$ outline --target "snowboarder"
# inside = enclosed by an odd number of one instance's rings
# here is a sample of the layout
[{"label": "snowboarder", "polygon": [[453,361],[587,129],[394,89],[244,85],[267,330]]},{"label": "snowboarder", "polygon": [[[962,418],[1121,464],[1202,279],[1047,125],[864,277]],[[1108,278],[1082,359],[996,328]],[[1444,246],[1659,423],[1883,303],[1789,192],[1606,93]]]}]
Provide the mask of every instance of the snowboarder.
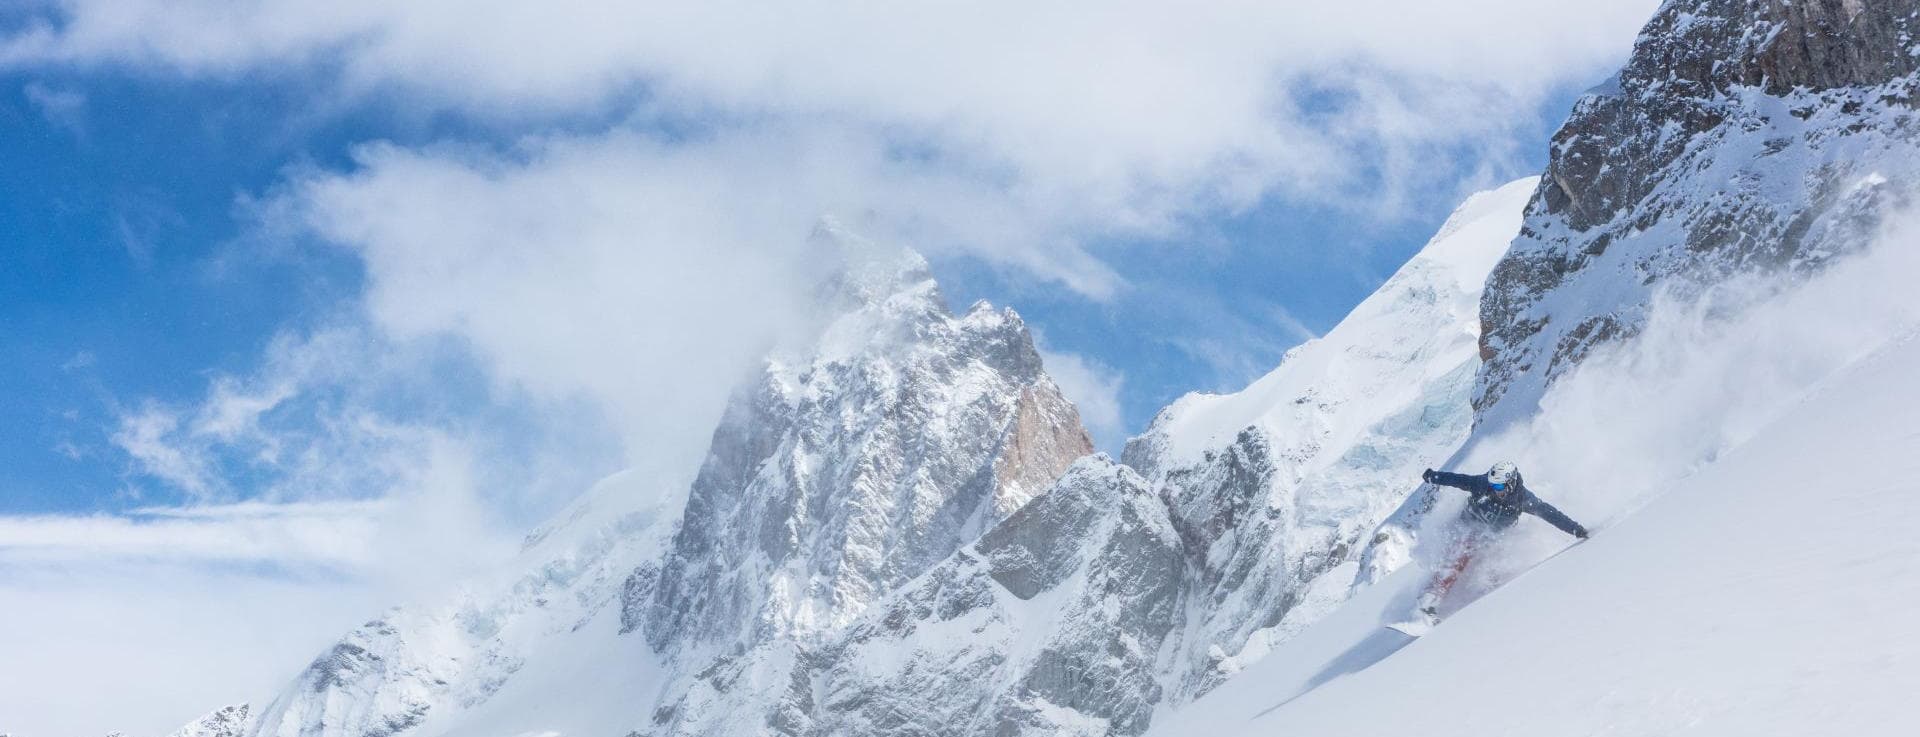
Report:
[{"label": "snowboarder", "polygon": [[1517,521],[1522,512],[1534,514],[1563,531],[1581,540],[1588,538],[1588,530],[1526,489],[1517,467],[1513,462],[1503,461],[1495,464],[1484,476],[1427,470],[1422,473],[1423,482],[1466,490],[1471,497],[1460,519],[1460,525],[1453,543],[1431,582],[1419,598],[1417,621],[1396,628],[1413,635],[1438,623],[1437,607],[1471,562],[1476,553]]}]

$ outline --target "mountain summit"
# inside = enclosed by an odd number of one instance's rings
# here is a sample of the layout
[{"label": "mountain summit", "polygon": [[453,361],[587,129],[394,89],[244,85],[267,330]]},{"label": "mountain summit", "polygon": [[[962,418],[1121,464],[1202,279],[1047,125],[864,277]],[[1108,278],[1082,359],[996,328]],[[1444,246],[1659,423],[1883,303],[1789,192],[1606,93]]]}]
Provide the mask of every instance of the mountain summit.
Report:
[{"label": "mountain summit", "polygon": [[[400,608],[356,631],[321,657],[254,722],[254,735],[358,737],[402,734],[488,734],[517,721],[594,733],[739,734],[774,724],[798,734],[812,710],[805,664],[821,641],[871,605],[1026,505],[1092,445],[1073,406],[1046,375],[1030,333],[1015,313],[980,304],[962,316],[951,314],[919,255],[867,242],[829,222],[815,232],[815,246],[831,249],[839,265],[821,280],[820,305],[826,312],[809,344],[779,348],[735,392],[690,490],[657,489],[629,474],[610,479],[535,535],[515,574],[472,584],[448,606]],[[564,715],[538,704],[567,699]]]}]

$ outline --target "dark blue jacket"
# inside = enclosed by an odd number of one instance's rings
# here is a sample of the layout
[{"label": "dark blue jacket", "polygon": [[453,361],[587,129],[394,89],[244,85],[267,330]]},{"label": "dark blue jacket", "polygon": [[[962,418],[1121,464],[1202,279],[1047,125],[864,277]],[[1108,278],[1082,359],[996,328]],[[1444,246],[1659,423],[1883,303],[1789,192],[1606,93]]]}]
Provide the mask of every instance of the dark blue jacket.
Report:
[{"label": "dark blue jacket", "polygon": [[1473,475],[1436,471],[1424,477],[1431,483],[1465,490],[1472,496],[1462,515],[1463,519],[1487,525],[1496,530],[1503,530],[1514,524],[1523,512],[1533,514],[1571,535],[1584,538],[1588,533],[1583,527],[1549,504],[1540,499],[1525,488],[1522,478],[1517,473],[1502,493],[1495,491],[1486,474]]}]

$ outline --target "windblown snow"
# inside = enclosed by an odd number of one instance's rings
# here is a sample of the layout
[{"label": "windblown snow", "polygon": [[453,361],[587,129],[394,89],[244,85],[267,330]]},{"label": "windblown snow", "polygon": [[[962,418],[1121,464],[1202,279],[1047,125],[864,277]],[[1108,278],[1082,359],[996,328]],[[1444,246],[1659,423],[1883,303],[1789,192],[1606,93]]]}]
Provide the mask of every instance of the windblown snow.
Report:
[{"label": "windblown snow", "polygon": [[[1912,369],[1920,363],[1920,322],[1909,312],[1902,328],[1863,359],[1844,351],[1801,394],[1775,398],[1775,411],[1748,436],[1670,482],[1641,507],[1633,490],[1609,488],[1606,477],[1585,479],[1584,509],[1625,514],[1593,538],[1473,602],[1416,642],[1380,626],[1404,615],[1426,572],[1413,566],[1389,578],[1210,696],[1158,723],[1154,735],[1460,735],[1891,735],[1911,733],[1910,696],[1920,685],[1920,639],[1904,621],[1920,600],[1920,540],[1909,529],[1920,505],[1920,431],[1912,425],[1920,394]],[[1565,543],[1537,531],[1495,564],[1503,578]]]}]

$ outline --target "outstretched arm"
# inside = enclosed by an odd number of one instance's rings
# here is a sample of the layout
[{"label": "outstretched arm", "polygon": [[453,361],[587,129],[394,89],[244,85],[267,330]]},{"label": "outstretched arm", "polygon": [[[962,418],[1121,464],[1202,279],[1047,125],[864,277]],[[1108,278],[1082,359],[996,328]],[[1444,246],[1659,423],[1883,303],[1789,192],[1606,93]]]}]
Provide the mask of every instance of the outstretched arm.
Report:
[{"label": "outstretched arm", "polygon": [[1578,538],[1585,539],[1588,535],[1588,531],[1583,527],[1556,508],[1528,492],[1525,503],[1524,510],[1541,518],[1561,530]]},{"label": "outstretched arm", "polygon": [[1433,484],[1467,490],[1471,490],[1474,482],[1478,477],[1472,475],[1430,470],[1429,469],[1422,474],[1423,480]]}]

